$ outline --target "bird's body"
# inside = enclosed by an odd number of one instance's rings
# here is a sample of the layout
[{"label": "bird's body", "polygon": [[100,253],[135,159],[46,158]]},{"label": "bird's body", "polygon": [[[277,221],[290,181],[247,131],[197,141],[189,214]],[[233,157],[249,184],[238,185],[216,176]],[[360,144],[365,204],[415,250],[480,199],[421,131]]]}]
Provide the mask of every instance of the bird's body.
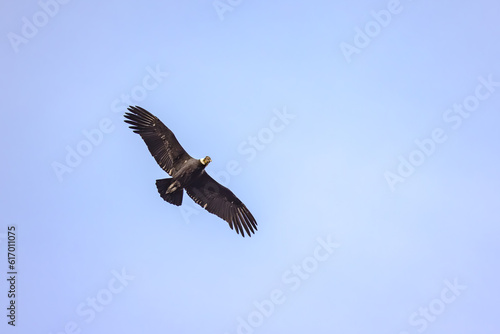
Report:
[{"label": "bird's body", "polygon": [[199,176],[203,171],[206,166],[202,164],[200,160],[192,158],[191,159],[187,159],[183,161],[181,166],[172,176],[172,178],[180,182],[181,186],[184,187],[188,186],[192,181],[194,179]]},{"label": "bird's body", "polygon": [[236,232],[245,237],[245,230],[249,236],[257,230],[257,224],[253,216],[243,203],[227,188],[218,183],[205,172],[205,168],[211,161],[210,157],[199,159],[192,158],[181,146],[170,129],[165,126],[159,119],[141,107],[130,106],[125,120],[135,132],[141,135],[150,152],[157,162],[172,178],[158,179],[156,183],[159,194],[165,201],[178,206],[182,204],[183,190],[198,204],[208,211],[227,221],[231,229],[235,228]]}]

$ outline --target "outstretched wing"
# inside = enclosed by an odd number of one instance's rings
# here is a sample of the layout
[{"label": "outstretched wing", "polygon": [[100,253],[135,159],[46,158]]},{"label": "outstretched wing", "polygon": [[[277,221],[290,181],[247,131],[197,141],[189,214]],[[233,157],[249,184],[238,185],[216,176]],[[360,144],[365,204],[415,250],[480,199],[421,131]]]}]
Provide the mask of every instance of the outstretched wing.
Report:
[{"label": "outstretched wing", "polygon": [[204,171],[191,185],[185,188],[189,196],[198,204],[211,213],[216,215],[226,221],[232,229],[234,228],[239,235],[245,236],[245,230],[248,236],[249,236],[257,230],[257,223],[252,215],[245,205],[227,188],[217,182]]},{"label": "outstretched wing", "polygon": [[131,106],[127,108],[130,112],[125,113],[126,123],[131,124],[130,128],[140,135],[145,142],[150,152],[162,169],[172,176],[175,171],[178,163],[191,157],[182,147],[171,130],[162,123],[158,118],[139,106]]}]

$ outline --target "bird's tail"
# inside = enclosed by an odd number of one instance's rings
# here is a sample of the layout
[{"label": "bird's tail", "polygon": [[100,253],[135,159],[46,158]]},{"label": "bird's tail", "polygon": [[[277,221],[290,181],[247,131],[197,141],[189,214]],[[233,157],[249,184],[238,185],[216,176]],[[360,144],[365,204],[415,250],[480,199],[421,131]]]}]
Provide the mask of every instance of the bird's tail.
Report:
[{"label": "bird's tail", "polygon": [[179,188],[172,192],[168,193],[167,194],[168,187],[172,184],[173,180],[172,178],[167,178],[163,179],[160,179],[156,180],[156,185],[159,193],[162,198],[166,201],[172,204],[179,206],[182,204],[183,192],[183,188]]}]

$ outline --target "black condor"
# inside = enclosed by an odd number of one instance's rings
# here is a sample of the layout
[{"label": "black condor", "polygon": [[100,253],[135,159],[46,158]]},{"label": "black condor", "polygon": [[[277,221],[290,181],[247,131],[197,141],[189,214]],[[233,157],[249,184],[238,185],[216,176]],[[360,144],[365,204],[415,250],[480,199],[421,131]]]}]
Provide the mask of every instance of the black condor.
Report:
[{"label": "black condor", "polygon": [[165,201],[178,206],[182,205],[183,189],[198,204],[211,213],[228,222],[229,226],[244,237],[245,233],[249,236],[257,230],[257,222],[244,204],[230,190],[213,179],[205,170],[206,166],[211,162],[211,158],[207,156],[201,159],[196,159],[190,156],[182,147],[171,130],[161,122],[158,118],[139,106],[130,106],[125,114],[125,121],[134,132],[139,134],[146,144],[151,154],[162,169],[172,177],[156,180],[156,184],[159,194]]}]

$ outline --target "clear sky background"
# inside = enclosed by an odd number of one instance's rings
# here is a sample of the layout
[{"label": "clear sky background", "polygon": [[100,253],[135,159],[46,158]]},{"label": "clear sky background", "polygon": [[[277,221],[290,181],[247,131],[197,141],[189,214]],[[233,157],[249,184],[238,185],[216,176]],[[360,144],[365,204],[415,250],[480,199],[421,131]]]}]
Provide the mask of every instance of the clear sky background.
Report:
[{"label": "clear sky background", "polygon": [[[0,254],[0,327],[2,333],[379,333],[498,333],[498,280],[500,179],[499,175],[500,121],[500,5],[494,1],[300,1],[107,1],[22,1],[2,3],[0,24],[2,127]],[[163,120],[193,157],[213,157],[207,171],[230,187],[255,215],[260,228],[252,238],[238,236],[224,221],[202,210],[185,195],[182,210],[161,200],[154,181],[167,176],[151,157],[143,141],[126,126],[122,116],[129,104],[142,106]],[[16,226],[16,329],[7,324],[8,290],[7,227]]]}]

